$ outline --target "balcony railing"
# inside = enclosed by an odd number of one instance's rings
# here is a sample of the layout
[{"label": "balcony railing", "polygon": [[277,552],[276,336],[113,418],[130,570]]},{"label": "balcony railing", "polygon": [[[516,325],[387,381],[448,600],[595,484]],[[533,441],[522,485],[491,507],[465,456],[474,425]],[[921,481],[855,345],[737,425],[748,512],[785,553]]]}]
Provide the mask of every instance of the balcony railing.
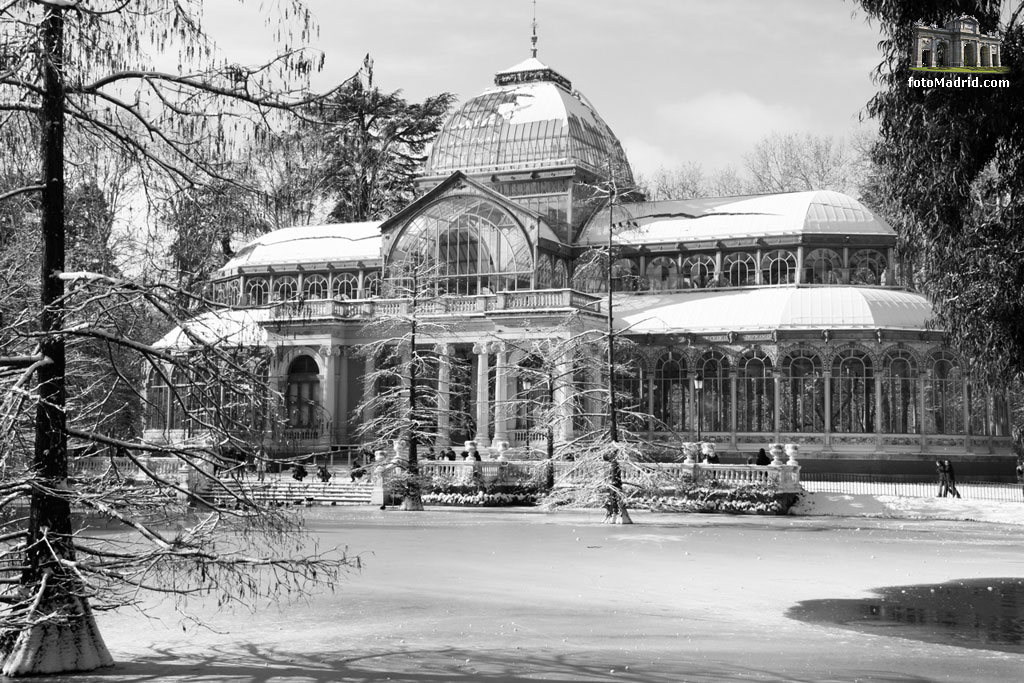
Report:
[{"label": "balcony railing", "polygon": [[[601,297],[568,289],[532,290],[491,294],[456,296],[441,296],[416,302],[418,313],[429,316],[449,316],[486,315],[514,311],[541,311],[564,312],[577,311],[595,314],[601,313]],[[384,316],[409,315],[411,304],[408,299],[331,300],[296,300],[274,303],[271,312],[272,319],[282,321],[347,320],[366,320]]]}]

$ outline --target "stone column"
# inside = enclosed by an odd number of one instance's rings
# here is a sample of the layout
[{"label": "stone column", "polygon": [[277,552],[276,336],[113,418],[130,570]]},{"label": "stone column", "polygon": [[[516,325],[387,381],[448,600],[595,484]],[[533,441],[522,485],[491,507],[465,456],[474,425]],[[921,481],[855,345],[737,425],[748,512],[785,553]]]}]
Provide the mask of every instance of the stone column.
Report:
[{"label": "stone column", "polygon": [[925,373],[919,372],[918,382],[919,398],[919,413],[920,435],[920,444],[922,452],[927,452],[927,432],[926,398],[925,391],[926,387],[925,380]]},{"label": "stone column", "polygon": [[554,391],[554,398],[557,407],[558,423],[555,427],[555,439],[559,442],[565,442],[571,440],[573,436],[573,411],[571,398],[573,386],[572,358],[563,356],[556,365],[556,383]]},{"label": "stone column", "polygon": [[830,438],[832,429],[831,420],[831,393],[832,388],[831,383],[831,370],[825,370],[823,373],[824,395],[824,422],[823,426],[824,432],[824,436],[823,440],[827,449],[831,451],[831,445]]},{"label": "stone column", "polygon": [[476,427],[477,431],[474,439],[478,448],[490,446],[489,429],[489,409],[490,405],[488,376],[489,370],[489,345],[485,343],[476,343],[472,348],[477,357]]},{"label": "stone column", "polygon": [[876,373],[874,376],[875,398],[875,427],[874,431],[876,435],[876,450],[882,450],[883,432],[883,414],[882,385],[883,379]]},{"label": "stone column", "polygon": [[494,421],[494,442],[508,441],[508,384],[509,375],[508,368],[508,359],[509,353],[504,342],[490,342],[490,348],[495,356],[496,369],[495,378]]},{"label": "stone column", "polygon": [[438,356],[438,376],[436,409],[437,413],[437,437],[435,447],[437,452],[451,445],[450,434],[450,382],[452,346],[448,344],[437,344],[434,349]]},{"label": "stone column", "polygon": [[351,436],[348,431],[349,417],[351,409],[349,402],[349,393],[348,388],[350,380],[348,347],[340,346],[336,348],[337,364],[334,380],[337,387],[336,393],[335,432],[339,444],[351,444]]},{"label": "stone column", "polygon": [[796,268],[796,272],[794,280],[794,284],[801,284],[804,279],[804,268],[805,248],[802,244],[797,247],[796,261],[797,259]]},{"label": "stone column", "polygon": [[318,376],[321,396],[317,397],[319,404],[315,422],[318,426],[318,441],[329,445],[333,439],[336,390],[335,375],[337,365],[332,346],[328,345],[321,345],[318,350],[318,354],[323,363]]},{"label": "stone column", "polygon": [[966,377],[961,379],[962,409],[964,424],[963,435],[964,433],[964,444],[965,450],[970,451],[971,445],[970,405],[971,393],[969,389],[969,383]]},{"label": "stone column", "polygon": [[763,278],[761,264],[762,259],[763,255],[762,251],[759,247],[756,251],[755,259],[756,257],[755,272],[755,284],[759,286],[763,284]]}]

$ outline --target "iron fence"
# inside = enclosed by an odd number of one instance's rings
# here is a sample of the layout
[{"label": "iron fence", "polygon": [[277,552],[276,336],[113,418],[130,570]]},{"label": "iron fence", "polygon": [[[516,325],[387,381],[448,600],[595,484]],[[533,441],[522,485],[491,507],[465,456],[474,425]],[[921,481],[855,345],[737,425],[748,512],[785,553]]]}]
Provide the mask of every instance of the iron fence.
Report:
[{"label": "iron fence", "polygon": [[[805,490],[813,492],[839,493],[854,495],[888,495],[912,497],[937,497],[939,490],[939,483],[935,480],[912,476],[857,474],[846,474],[802,473],[800,479],[801,484]],[[970,479],[964,479],[956,481],[956,488],[964,499],[1006,502],[1024,502],[1024,493],[1020,484],[1004,482],[978,481]]]}]

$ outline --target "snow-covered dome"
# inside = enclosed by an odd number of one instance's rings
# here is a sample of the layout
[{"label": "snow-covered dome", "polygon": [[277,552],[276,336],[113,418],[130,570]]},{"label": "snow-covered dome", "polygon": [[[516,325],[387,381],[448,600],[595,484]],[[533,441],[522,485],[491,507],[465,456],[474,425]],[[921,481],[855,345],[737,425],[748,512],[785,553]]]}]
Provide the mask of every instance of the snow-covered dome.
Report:
[{"label": "snow-covered dome", "polygon": [[444,177],[457,170],[470,174],[570,166],[578,166],[606,176],[609,157],[620,180],[632,184],[632,173],[620,142],[592,106],[566,78],[533,57],[495,75],[495,86],[466,102],[446,121],[433,146],[423,174],[427,177]]}]

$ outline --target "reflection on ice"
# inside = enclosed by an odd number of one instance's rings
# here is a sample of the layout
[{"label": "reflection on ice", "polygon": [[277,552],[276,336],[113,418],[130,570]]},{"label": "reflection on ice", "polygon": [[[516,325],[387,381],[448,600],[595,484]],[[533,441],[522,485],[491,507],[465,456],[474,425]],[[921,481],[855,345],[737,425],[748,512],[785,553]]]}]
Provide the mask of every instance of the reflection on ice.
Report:
[{"label": "reflection on ice", "polygon": [[814,600],[802,602],[788,611],[787,616],[806,622],[829,624],[853,630],[958,646],[1024,654],[1024,579],[993,579],[957,580],[941,584],[887,587],[875,590],[879,597],[860,600]]}]

